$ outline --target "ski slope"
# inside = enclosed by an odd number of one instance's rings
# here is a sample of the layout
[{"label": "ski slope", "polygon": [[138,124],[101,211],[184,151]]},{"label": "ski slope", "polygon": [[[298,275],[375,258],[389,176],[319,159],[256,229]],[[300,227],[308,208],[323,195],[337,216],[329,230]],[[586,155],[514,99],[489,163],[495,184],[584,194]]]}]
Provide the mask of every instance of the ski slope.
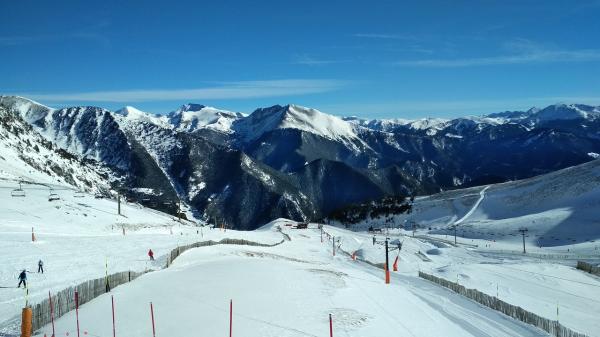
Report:
[{"label": "ski slope", "polygon": [[[22,269],[28,269],[29,301],[33,304],[47,298],[48,291],[55,292],[87,280],[104,276],[108,265],[108,273],[130,270],[160,269],[165,263],[165,254],[179,245],[205,240],[219,240],[225,237],[236,238],[253,238],[253,233],[224,232],[197,227],[191,223],[180,224],[172,216],[133,204],[121,203],[121,216],[117,214],[117,201],[108,199],[97,199],[88,194],[76,198],[76,192],[64,186],[54,186],[54,191],[62,200],[48,202],[48,189],[45,185],[29,184],[23,186],[27,197],[12,198],[9,193],[16,182],[4,180],[0,182],[0,192],[4,194],[0,208],[0,286],[6,288],[0,288],[0,333],[16,329],[14,317],[18,315],[25,302],[25,291],[17,288],[17,276]],[[36,273],[38,259],[43,259],[45,274]],[[154,251],[156,259],[155,263],[150,263],[146,254],[150,248]],[[273,243],[282,240],[280,235],[270,239]],[[32,242],[32,227],[34,228],[36,241]],[[269,241],[267,237],[261,236],[262,240]]]},{"label": "ski slope", "polygon": [[455,235],[451,225],[458,224],[457,234],[463,241],[489,248],[518,251],[522,250],[519,229],[524,228],[528,229],[526,242],[530,249],[548,253],[548,249],[558,252],[578,252],[582,254],[596,254],[600,240],[600,218],[597,211],[600,206],[600,160],[594,160],[584,164],[523,180],[465,189],[448,191],[433,195],[415,198],[412,213],[395,215],[391,218],[370,219],[352,227],[358,229],[366,229],[370,226],[379,227],[400,227],[413,222],[430,234],[443,238]]},{"label": "ski slope", "polygon": [[[596,337],[600,328],[600,322],[596,318],[600,313],[600,278],[575,269],[576,260],[558,258],[553,249],[537,250],[547,254],[547,258],[520,254],[491,254],[492,250],[473,246],[468,239],[469,245],[460,244],[455,247],[451,238],[446,244],[442,238],[424,235],[426,230],[417,231],[416,237],[412,238],[412,232],[401,230],[390,230],[388,235],[392,241],[399,240],[403,243],[401,253],[393,251],[390,257],[390,266],[399,255],[399,273],[393,275],[408,282],[412,280],[419,270],[429,273],[500,298],[506,302],[520,306],[545,318],[556,319],[557,305],[560,313],[559,322],[572,329]],[[371,262],[380,264],[385,262],[385,251],[383,245],[372,243],[373,234],[358,232],[350,232],[346,230],[327,226],[327,231],[340,240],[340,247],[347,252],[357,252],[358,256]],[[600,263],[600,249],[596,254],[585,256]],[[504,247],[518,247],[507,242]],[[382,241],[385,235],[378,235],[377,240]],[[425,256],[427,261],[418,256]]]},{"label": "ski slope", "polygon": [[491,186],[486,186],[478,193],[480,193],[480,197],[475,203],[471,209],[461,218],[459,220],[455,221],[453,225],[458,225],[460,224],[470,217],[477,209],[485,197],[485,191]]},{"label": "ski slope", "polygon": [[[193,249],[180,256],[170,268],[144,275],[133,282],[116,288],[112,292],[116,306],[116,335],[146,336],[152,333],[149,303],[153,303],[157,336],[169,336],[204,335],[209,336],[227,335],[229,326],[229,301],[233,299],[233,336],[251,336],[323,336],[328,334],[328,315],[332,313],[334,336],[512,336],[545,336],[543,332],[513,320],[418,278],[401,274],[395,275],[391,285],[384,285],[381,270],[352,260],[347,256],[339,253],[333,258],[330,242],[321,243],[318,229],[295,230],[285,226],[289,221],[281,219],[254,233],[268,237],[279,234],[276,227],[281,226],[292,240],[275,247],[221,246]],[[112,335],[111,296],[103,295],[81,307],[79,313],[80,329],[93,336]],[[75,314],[71,312],[56,321],[57,334],[75,333]],[[49,333],[52,327],[46,326],[40,333]]]}]

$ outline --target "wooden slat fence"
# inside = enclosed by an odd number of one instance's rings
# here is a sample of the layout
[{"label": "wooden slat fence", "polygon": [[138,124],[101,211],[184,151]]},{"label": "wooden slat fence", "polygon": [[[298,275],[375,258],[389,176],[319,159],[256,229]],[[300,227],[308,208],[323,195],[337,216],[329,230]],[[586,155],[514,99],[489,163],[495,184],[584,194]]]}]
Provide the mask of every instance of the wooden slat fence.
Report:
[{"label": "wooden slat fence", "polygon": [[425,279],[449,289],[474,301],[482,305],[498,311],[508,316],[541,329],[547,332],[552,336],[561,337],[588,337],[587,335],[574,331],[564,326],[557,321],[544,318],[528,311],[518,306],[510,304],[492,296],[486,294],[475,289],[469,289],[459,284],[423,272],[419,272],[419,277]]},{"label": "wooden slat fence", "polygon": [[578,261],[577,264],[577,269],[579,269],[587,272],[592,274],[600,276],[600,266],[591,264],[583,261]]}]

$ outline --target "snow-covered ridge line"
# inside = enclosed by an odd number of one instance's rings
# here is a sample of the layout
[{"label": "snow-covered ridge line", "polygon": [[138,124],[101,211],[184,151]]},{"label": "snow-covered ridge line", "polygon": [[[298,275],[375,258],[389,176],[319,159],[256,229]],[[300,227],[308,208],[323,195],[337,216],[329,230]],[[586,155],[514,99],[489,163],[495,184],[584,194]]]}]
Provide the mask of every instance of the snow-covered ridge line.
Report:
[{"label": "snow-covered ridge line", "polygon": [[[512,123],[523,124],[529,126],[553,120],[566,120],[581,119],[594,120],[600,118],[600,107],[580,104],[556,104],[543,108],[532,108],[526,111],[508,111],[479,116],[468,116],[451,119],[439,118],[423,118],[414,120],[398,118],[392,119],[369,119],[354,117],[337,117],[314,109],[292,104],[258,109],[248,116],[244,114],[193,103],[186,103],[176,110],[162,114],[152,114],[127,106],[112,113],[128,121],[135,122],[141,121],[180,131],[192,132],[201,129],[208,129],[227,133],[238,132],[246,139],[258,139],[262,133],[279,128],[283,129],[288,128],[310,132],[330,139],[347,141],[357,139],[355,127],[359,127],[382,132],[388,132],[401,127],[425,131],[429,134],[434,134],[447,127],[465,122],[486,125],[499,125]],[[0,96],[0,104],[15,106],[29,122],[35,122],[56,110],[29,99],[18,96]]]}]

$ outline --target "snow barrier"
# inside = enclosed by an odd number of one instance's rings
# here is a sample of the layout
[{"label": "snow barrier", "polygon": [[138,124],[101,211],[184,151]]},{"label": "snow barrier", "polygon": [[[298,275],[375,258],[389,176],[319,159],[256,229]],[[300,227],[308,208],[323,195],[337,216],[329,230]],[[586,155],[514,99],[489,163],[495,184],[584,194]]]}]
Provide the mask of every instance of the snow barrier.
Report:
[{"label": "snow barrier", "polygon": [[591,264],[583,261],[579,261],[578,260],[576,269],[582,270],[589,273],[600,276],[600,266]]},{"label": "snow barrier", "polygon": [[273,247],[282,244],[285,240],[272,244],[264,244],[246,240],[242,239],[228,239],[226,238],[219,241],[208,241],[198,242],[184,246],[180,246],[172,250],[167,257],[166,266],[164,267],[168,268],[177,257],[187,250],[195,248],[210,246],[223,244],[234,245],[242,245],[264,247]]},{"label": "snow barrier", "polygon": [[[106,281],[106,277],[89,280],[78,285],[67,288],[51,296],[51,300],[47,299],[33,306],[32,327],[33,331],[36,331],[45,325],[51,322],[51,312],[50,303],[52,303],[54,320],[58,318],[70,311],[75,309],[74,292],[78,292],[79,305],[82,305],[107,292]],[[226,238],[219,241],[204,241],[178,247],[170,251],[167,257],[166,263],[163,269],[168,268],[177,257],[187,250],[194,248],[225,244],[232,245],[243,245],[265,247],[272,247],[283,243],[285,240],[272,244],[266,244],[258,243],[242,239],[228,239]],[[111,288],[127,283],[152,270],[142,272],[128,271],[115,273],[108,276],[108,282]]]},{"label": "snow barrier", "polygon": [[557,321],[548,319],[541,317],[522,308],[505,302],[496,297],[490,296],[475,289],[469,289],[456,283],[419,271],[419,277],[440,285],[468,298],[482,305],[500,312],[515,319],[539,328],[547,332],[552,336],[561,337],[588,337],[587,335],[576,332],[562,325]]},{"label": "snow barrier", "polygon": [[[78,297],[79,305],[86,303],[99,296],[107,292],[106,283],[106,277],[90,280],[76,286],[67,288],[51,296],[52,300],[53,312],[55,319],[62,316],[68,312],[75,309],[74,292],[78,291]],[[43,301],[33,306],[32,326],[34,331],[51,322],[51,317],[50,298]],[[124,271],[108,275],[108,282],[111,288],[131,281],[145,273],[145,272]]]}]

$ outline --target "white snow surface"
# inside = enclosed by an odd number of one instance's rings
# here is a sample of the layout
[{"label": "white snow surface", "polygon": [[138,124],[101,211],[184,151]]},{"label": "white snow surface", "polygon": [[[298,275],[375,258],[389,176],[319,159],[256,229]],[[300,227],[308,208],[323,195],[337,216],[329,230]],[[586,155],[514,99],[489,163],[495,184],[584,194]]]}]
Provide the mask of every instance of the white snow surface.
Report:
[{"label": "white snow surface", "polygon": [[[454,234],[450,228],[457,220],[463,218],[460,224],[459,235],[470,239],[495,240],[502,238],[519,240],[517,236],[519,228],[529,228],[527,242],[537,247],[544,246],[562,250],[565,245],[575,244],[572,249],[588,251],[596,245],[591,241],[600,240],[600,220],[597,215],[597,208],[600,204],[600,160],[594,160],[587,163],[547,174],[527,179],[499,184],[444,192],[435,195],[416,198],[412,213],[393,216],[392,222],[397,226],[403,225],[405,221],[414,222],[424,228],[432,228],[432,234]],[[377,219],[358,225],[358,228],[365,228],[372,224],[385,225],[385,219]]]},{"label": "white snow surface", "polygon": [[233,132],[231,128],[234,121],[244,116],[240,113],[237,113],[206,106],[187,104],[167,116],[169,122],[176,130],[189,132],[204,128],[215,130],[227,133]]},{"label": "white snow surface", "polygon": [[164,127],[168,127],[168,123],[165,116],[158,115],[154,115],[150,113],[142,111],[134,107],[130,106],[127,106],[115,112],[116,116],[122,116],[126,121],[135,122],[143,122],[155,124],[155,125]]},{"label": "white snow surface", "polygon": [[[292,239],[274,247],[228,246],[214,246],[190,250],[181,255],[170,268],[147,274],[130,283],[114,288],[110,294],[103,295],[81,307],[79,311],[80,330],[88,335],[107,336],[112,334],[111,295],[115,302],[116,335],[145,336],[152,332],[149,303],[152,302],[157,336],[184,336],[195,330],[208,336],[227,335],[229,326],[229,304],[232,299],[233,315],[233,334],[248,336],[321,336],[329,334],[328,315],[332,313],[334,336],[380,336],[384,335],[423,336],[545,336],[543,332],[509,318],[416,277],[416,265],[393,274],[391,285],[384,285],[382,270],[363,263],[354,261],[340,251],[333,257],[331,241],[320,242],[320,232],[313,223],[308,230],[290,229],[290,220],[280,219],[254,232],[239,234],[266,242],[282,239],[279,228]],[[381,250],[379,245],[371,249],[369,236],[325,226],[327,232],[335,232],[343,237],[342,248],[347,248],[344,243],[364,241],[363,250],[370,250],[372,256],[380,256]],[[71,312],[56,321],[57,335],[75,334],[75,313]],[[227,236],[235,232],[212,230],[218,235]],[[51,328],[48,324],[39,332],[49,334]],[[415,240],[415,247],[424,244]]]}]

